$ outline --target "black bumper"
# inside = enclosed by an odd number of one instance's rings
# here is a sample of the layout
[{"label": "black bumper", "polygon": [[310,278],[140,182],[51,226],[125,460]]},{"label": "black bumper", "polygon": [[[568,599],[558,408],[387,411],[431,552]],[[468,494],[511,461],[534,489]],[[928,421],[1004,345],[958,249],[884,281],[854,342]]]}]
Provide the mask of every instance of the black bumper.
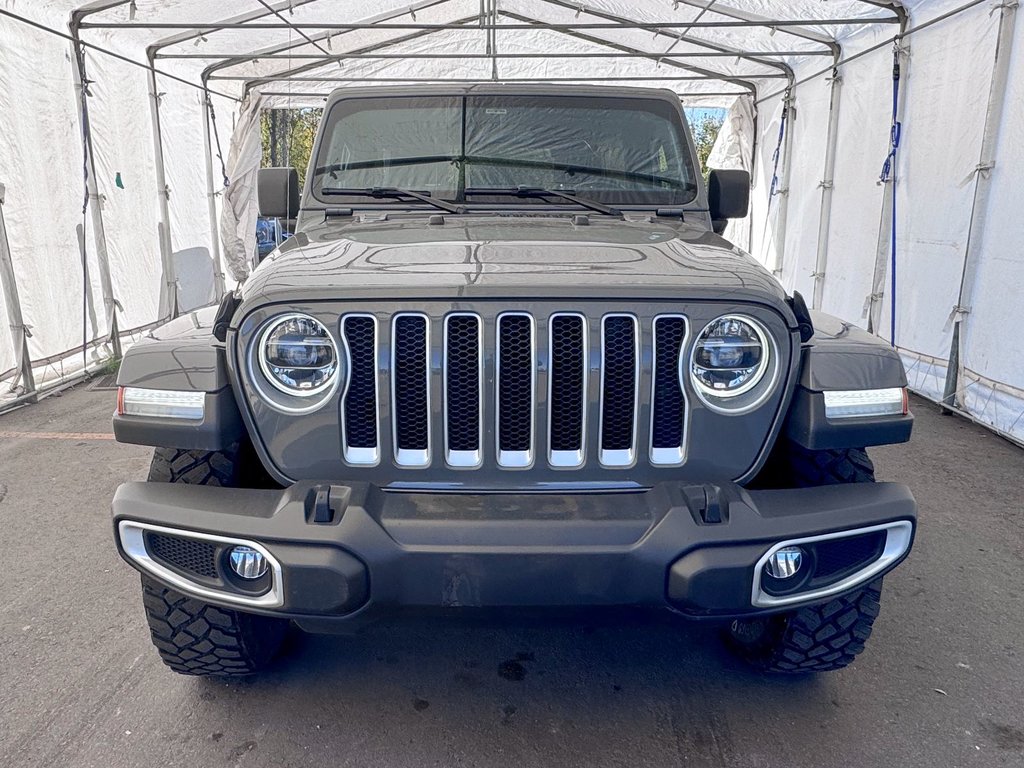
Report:
[{"label": "black bumper", "polygon": [[[516,606],[664,606],[697,617],[752,615],[791,607],[756,604],[751,593],[758,562],[770,548],[785,541],[894,524],[902,527],[902,548],[869,575],[872,580],[896,566],[909,550],[916,522],[916,503],[905,485],[886,483],[833,486],[809,489],[749,492],[736,486],[698,487],[665,483],[643,493],[567,495],[449,495],[388,493],[369,485],[325,486],[298,484],[280,492],[135,482],[120,486],[113,501],[115,535],[121,555],[135,567],[168,584],[218,604],[293,618],[308,628],[321,629],[401,607]],[[154,526],[169,535],[199,533],[214,548],[219,576],[194,582],[199,591],[188,589],[189,573],[173,566],[154,569],[137,551]],[[228,573],[226,551],[232,544],[217,537],[256,542],[276,560],[268,580],[274,580],[273,593],[255,597]],[[848,592],[867,580],[838,585]]]}]

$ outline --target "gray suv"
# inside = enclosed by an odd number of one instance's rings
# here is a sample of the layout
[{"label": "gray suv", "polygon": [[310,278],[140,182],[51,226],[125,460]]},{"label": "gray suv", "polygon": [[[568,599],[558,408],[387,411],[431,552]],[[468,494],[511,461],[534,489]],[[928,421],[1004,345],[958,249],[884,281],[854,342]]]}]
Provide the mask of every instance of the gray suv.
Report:
[{"label": "gray suv", "polygon": [[895,351],[868,333],[808,308],[751,258],[719,235],[728,219],[747,215],[750,178],[742,171],[712,171],[704,184],[679,99],[659,89],[483,85],[344,89],[330,96],[301,194],[294,169],[266,169],[258,179],[261,215],[295,220],[295,235],[271,253],[219,307],[191,313],[155,330],[124,355],[114,428],[118,441],[156,447],[148,481],[124,483],[113,500],[114,534],[121,556],[142,575],[143,603],[155,645],[169,668],[186,675],[252,674],[273,659],[291,625],[312,632],[348,632],[366,622],[409,609],[642,607],[720,623],[726,644],[761,670],[799,673],[842,668],[862,651],[878,612],[882,577],[907,557],[914,536],[917,506],[905,485],[876,482],[865,446],[907,441],[911,430],[904,369]]}]

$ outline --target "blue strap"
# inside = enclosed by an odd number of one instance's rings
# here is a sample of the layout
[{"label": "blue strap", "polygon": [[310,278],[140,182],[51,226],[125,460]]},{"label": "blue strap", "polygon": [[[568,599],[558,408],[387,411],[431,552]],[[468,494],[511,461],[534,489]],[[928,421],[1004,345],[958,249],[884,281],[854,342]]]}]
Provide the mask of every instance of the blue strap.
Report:
[{"label": "blue strap", "polygon": [[879,179],[883,183],[892,182],[890,241],[891,258],[890,273],[891,279],[890,302],[890,342],[894,348],[896,344],[896,302],[897,280],[897,208],[895,163],[901,138],[902,124],[898,119],[898,109],[901,72],[899,42],[894,40],[892,79],[893,83],[892,94],[892,112],[889,147],[889,151],[884,161]]},{"label": "blue strap", "polygon": [[790,92],[786,91],[783,100],[783,110],[780,122],[777,144],[772,156],[773,162],[773,166],[769,198],[774,197],[778,192],[779,179],[778,176],[778,169],[783,141],[789,109]]}]

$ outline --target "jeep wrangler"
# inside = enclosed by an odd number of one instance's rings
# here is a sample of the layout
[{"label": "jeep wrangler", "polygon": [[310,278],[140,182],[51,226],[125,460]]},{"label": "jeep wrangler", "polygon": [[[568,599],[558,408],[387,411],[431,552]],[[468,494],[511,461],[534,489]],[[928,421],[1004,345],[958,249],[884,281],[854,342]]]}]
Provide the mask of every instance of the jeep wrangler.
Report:
[{"label": "jeep wrangler", "polygon": [[861,653],[879,611],[882,577],[908,556],[916,526],[916,501],[901,484],[877,483],[864,447],[908,441],[912,425],[903,366],[895,350],[867,332],[808,308],[750,256],[719,236],[728,219],[746,216],[751,178],[743,171],[712,170],[705,185],[679,98],[660,89],[483,85],[342,89],[329,97],[301,194],[295,169],[265,169],[257,180],[260,214],[294,221],[295,235],[271,253],[218,306],[187,314],[155,330],[128,351],[121,366],[114,432],[118,441],[156,447],[147,482],[125,482],[112,500],[114,534],[121,557],[141,573],[144,608],[156,649],[170,669],[193,676],[255,673],[275,656],[291,624],[310,632],[345,632],[402,609],[641,607],[720,622],[726,644],[760,670],[796,673],[839,669]]}]

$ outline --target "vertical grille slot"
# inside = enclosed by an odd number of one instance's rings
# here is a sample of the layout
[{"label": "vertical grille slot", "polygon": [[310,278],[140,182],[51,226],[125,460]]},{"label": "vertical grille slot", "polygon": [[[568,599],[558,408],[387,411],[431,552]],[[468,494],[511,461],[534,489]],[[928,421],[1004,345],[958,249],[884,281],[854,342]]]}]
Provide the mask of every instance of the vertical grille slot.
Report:
[{"label": "vertical grille slot", "polygon": [[651,421],[651,463],[658,465],[678,465],[684,461],[684,424],[686,408],[685,394],[680,384],[679,375],[680,358],[687,331],[685,318],[680,315],[663,315],[654,319],[654,343]]},{"label": "vertical grille slot", "polygon": [[445,318],[444,359],[444,379],[445,407],[444,420],[447,464],[454,467],[478,467],[481,461],[482,425],[482,385],[483,381],[481,329],[480,317],[472,314],[453,314]]},{"label": "vertical grille slot", "polygon": [[342,322],[342,334],[348,352],[349,364],[348,384],[343,404],[342,423],[344,459],[351,464],[377,464],[379,457],[376,354],[377,346],[377,321],[372,315],[346,315]]},{"label": "vertical grille slot", "polygon": [[586,429],[587,331],[586,318],[577,314],[557,314],[550,317],[549,410],[549,461],[553,467],[578,467],[584,463],[584,442]]},{"label": "vertical grille slot", "polygon": [[395,316],[393,324],[392,357],[393,438],[395,449],[395,460],[398,465],[422,467],[430,463],[430,437],[429,420],[430,414],[429,329],[427,317],[417,314],[400,314]]},{"label": "vertical grille slot", "polygon": [[497,392],[497,460],[500,467],[523,468],[533,465],[535,382],[536,359],[534,322],[531,316],[523,313],[505,313],[498,317],[497,330],[496,388]]},{"label": "vertical grille slot", "polygon": [[611,314],[603,316],[602,325],[602,347],[603,351],[601,393],[600,459],[604,466],[632,466],[636,457],[635,447],[639,374],[639,350],[637,320],[632,315]]}]

